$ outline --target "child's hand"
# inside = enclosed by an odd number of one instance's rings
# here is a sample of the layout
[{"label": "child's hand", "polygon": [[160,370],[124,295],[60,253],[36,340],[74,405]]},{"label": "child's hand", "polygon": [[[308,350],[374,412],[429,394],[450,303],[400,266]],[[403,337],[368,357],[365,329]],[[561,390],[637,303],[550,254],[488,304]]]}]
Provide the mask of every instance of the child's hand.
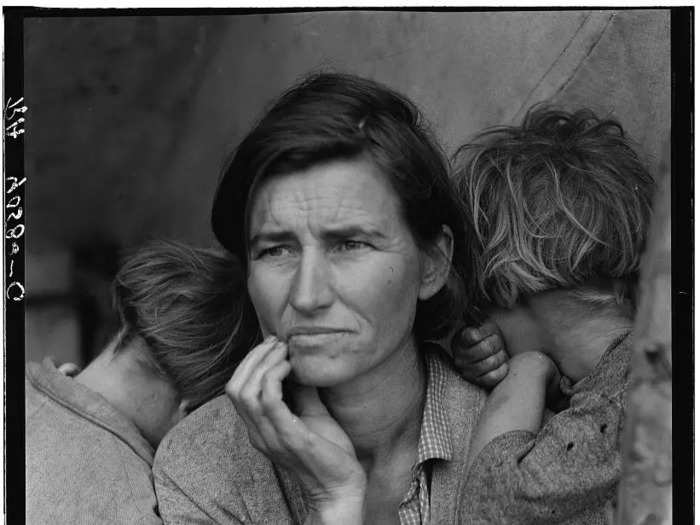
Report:
[{"label": "child's hand", "polygon": [[488,321],[478,327],[466,327],[457,332],[452,339],[452,348],[455,366],[462,376],[469,381],[486,388],[491,388],[498,384],[508,373],[508,362],[509,357],[506,352],[503,338],[498,327],[495,323]]}]

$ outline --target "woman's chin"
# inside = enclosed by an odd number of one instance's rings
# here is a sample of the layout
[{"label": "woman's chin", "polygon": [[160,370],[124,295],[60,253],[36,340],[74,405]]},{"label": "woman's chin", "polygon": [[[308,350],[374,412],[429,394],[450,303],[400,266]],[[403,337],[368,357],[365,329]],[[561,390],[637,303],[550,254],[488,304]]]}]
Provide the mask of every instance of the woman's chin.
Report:
[{"label": "woman's chin", "polygon": [[321,362],[322,360],[304,357],[299,358],[293,357],[289,360],[292,367],[291,377],[294,381],[300,384],[308,386],[312,386],[321,388],[326,387],[331,387],[348,380],[347,372],[339,369],[340,367],[333,366],[329,363]]}]

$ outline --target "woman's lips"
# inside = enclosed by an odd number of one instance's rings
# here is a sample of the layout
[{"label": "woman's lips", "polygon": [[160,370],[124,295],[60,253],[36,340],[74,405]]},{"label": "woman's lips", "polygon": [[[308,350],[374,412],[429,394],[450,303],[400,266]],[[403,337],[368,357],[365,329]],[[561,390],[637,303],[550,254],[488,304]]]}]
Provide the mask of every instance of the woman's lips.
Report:
[{"label": "woman's lips", "polygon": [[292,349],[297,348],[313,348],[327,345],[350,333],[348,330],[341,329],[313,327],[314,328],[294,329],[288,333],[288,343]]}]

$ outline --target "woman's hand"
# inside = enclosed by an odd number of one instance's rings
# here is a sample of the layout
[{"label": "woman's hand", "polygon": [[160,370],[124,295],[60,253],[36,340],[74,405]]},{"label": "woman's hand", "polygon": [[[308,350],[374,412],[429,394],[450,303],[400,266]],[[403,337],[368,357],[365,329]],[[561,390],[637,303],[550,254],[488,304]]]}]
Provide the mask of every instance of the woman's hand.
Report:
[{"label": "woman's hand", "polygon": [[455,367],[466,380],[485,388],[492,388],[505,378],[508,371],[508,357],[502,335],[496,323],[488,321],[478,327],[465,327],[457,332],[452,339],[452,347]]},{"label": "woman's hand", "polygon": [[316,388],[296,385],[291,389],[296,415],[292,413],[283,400],[282,381],[291,371],[286,344],[272,336],[252,350],[240,364],[225,388],[227,394],[246,423],[251,443],[273,461],[296,473],[305,490],[310,511],[309,523],[361,523],[366,483],[366,476],[356,456],[350,439],[329,413],[319,398]]}]

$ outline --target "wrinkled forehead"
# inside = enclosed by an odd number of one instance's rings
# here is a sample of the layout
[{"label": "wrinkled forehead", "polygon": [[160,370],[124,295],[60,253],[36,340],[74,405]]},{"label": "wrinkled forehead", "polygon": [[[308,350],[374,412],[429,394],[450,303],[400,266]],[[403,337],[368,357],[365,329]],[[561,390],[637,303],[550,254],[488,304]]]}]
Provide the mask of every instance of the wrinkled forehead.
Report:
[{"label": "wrinkled forehead", "polygon": [[400,212],[399,197],[385,176],[371,161],[360,159],[327,162],[302,170],[285,174],[270,176],[259,183],[251,194],[247,225],[248,238],[261,228],[292,228],[303,224],[316,227],[361,225],[387,230],[401,226],[403,221]]}]

